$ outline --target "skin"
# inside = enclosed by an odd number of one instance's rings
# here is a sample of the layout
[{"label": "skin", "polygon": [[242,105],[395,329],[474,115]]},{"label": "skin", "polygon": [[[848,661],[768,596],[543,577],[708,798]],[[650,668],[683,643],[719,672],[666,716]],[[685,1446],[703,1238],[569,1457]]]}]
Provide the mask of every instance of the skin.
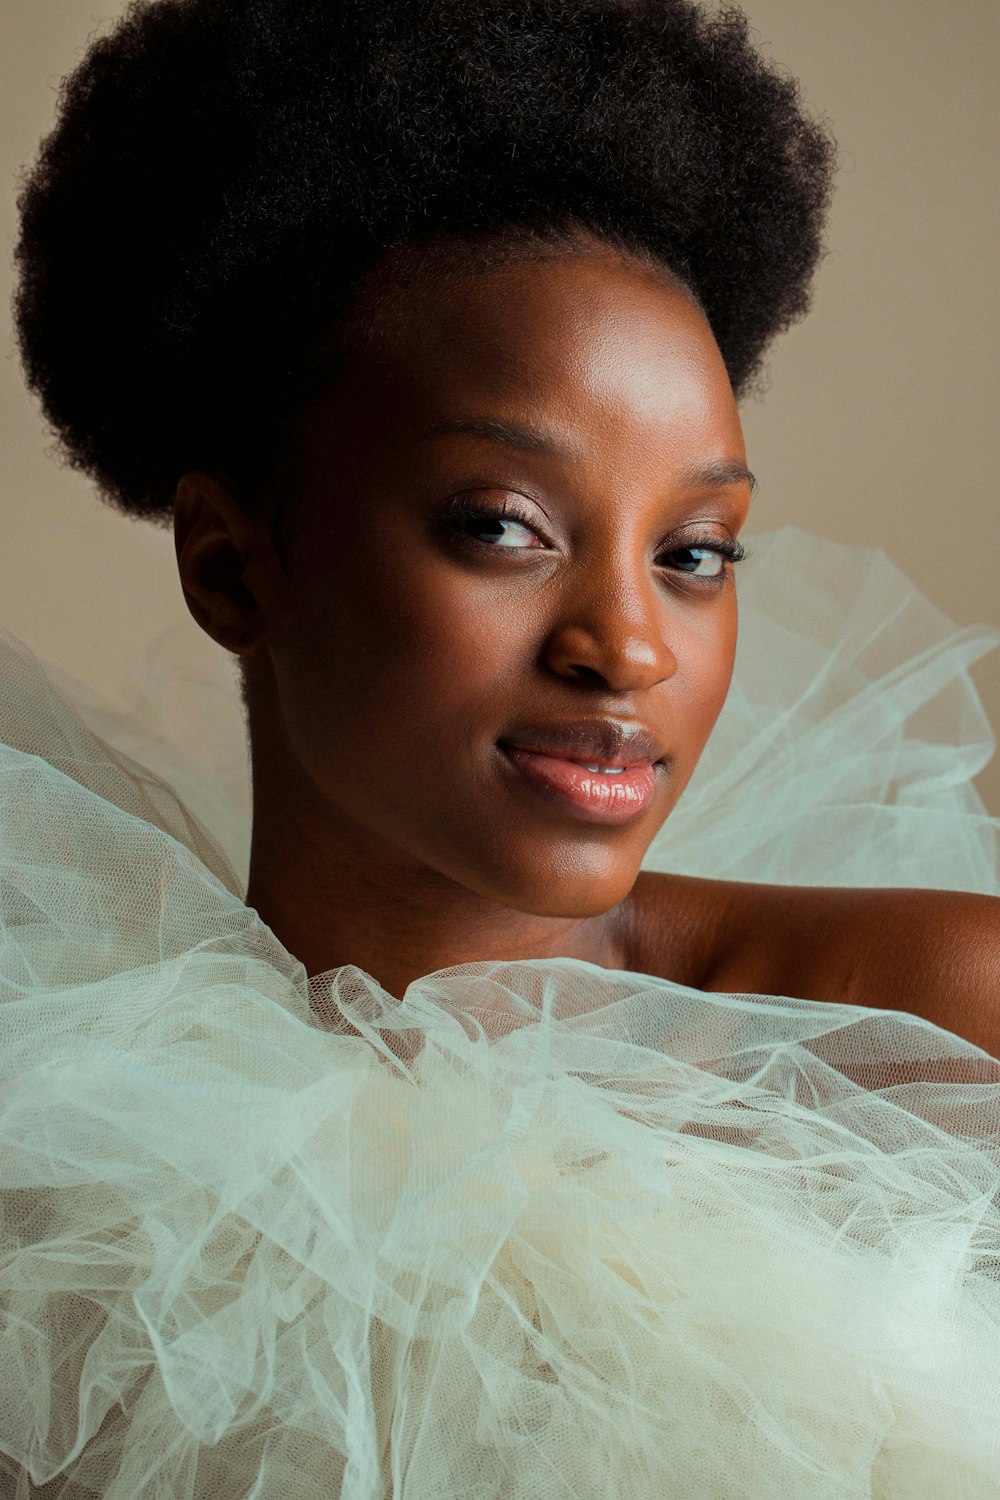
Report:
[{"label": "skin", "polygon": [[[729,565],[718,580],[694,578],[667,563],[688,548],[732,541],[747,517],[750,482],[707,483],[689,476],[714,464],[745,466],[743,438],[728,376],[709,326],[690,296],[660,272],[590,246],[578,253],[425,280],[381,316],[382,335],[355,354],[345,376],[301,414],[295,436],[300,483],[282,569],[269,514],[249,518],[222,485],[205,474],[186,474],[176,493],[176,534],[182,585],[194,616],[216,641],[253,659],[250,700],[255,815],[248,900],[313,974],[350,961],[368,970],[394,995],[431,970],[476,959],[568,956],[618,966],[641,858],[692,772],[729,689],[736,639],[736,597]],[[660,737],[672,760],[644,817],[626,826],[594,825],[551,809],[513,777],[495,742],[513,725],[601,715],[644,724]],[[567,453],[527,453],[479,434],[422,434],[453,415],[533,425],[558,435]],[[515,501],[529,520],[507,526],[501,548],[443,514],[449,498],[470,491],[490,506]]]},{"label": "skin", "polygon": [[[247,901],[313,975],[352,962],[400,997],[412,980],[465,961],[566,956],[704,987],[915,1008],[992,1050],[998,1044],[998,901],[953,893],[814,891],[639,873],[641,858],[686,785],[727,695],[737,638],[737,602],[732,565],[718,579],[690,577],[678,560],[736,538],[748,515],[750,479],[707,480],[711,467],[745,468],[744,442],[730,382],[709,325],[692,298],[666,274],[583,237],[571,252],[481,268],[417,277],[395,296],[391,254],[370,283],[375,333],[352,346],[345,373],[301,410],[291,430],[296,484],[277,547],[273,503],[246,509],[219,476],[192,470],[178,484],[174,527],[182,587],[193,616],[216,642],[247,660],[255,821]],[[669,752],[651,807],[628,825],[594,825],[552,809],[510,775],[496,742],[515,725],[595,716],[644,724]],[[565,452],[528,452],[468,431],[424,436],[437,423],[456,416],[532,425],[558,436]],[[514,504],[523,514],[500,529],[447,519],[448,500],[469,492],[488,509]]]}]

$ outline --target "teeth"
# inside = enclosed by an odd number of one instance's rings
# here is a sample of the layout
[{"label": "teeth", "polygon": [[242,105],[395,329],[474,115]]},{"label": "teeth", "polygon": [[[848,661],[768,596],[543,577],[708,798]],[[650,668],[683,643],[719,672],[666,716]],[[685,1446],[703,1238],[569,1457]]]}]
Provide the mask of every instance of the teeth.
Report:
[{"label": "teeth", "polygon": [[586,765],[586,769],[592,772],[604,774],[622,774],[625,768],[623,767],[603,767],[596,765]]}]

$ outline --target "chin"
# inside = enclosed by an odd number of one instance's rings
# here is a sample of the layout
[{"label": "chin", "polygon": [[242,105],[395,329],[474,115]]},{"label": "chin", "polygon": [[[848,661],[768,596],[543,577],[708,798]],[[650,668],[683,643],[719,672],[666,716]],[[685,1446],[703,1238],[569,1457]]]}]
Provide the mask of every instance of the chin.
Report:
[{"label": "chin", "polygon": [[488,888],[479,887],[480,893],[509,909],[540,917],[577,920],[598,917],[610,911],[628,896],[638,876],[638,868],[630,864],[627,869],[619,869],[590,877],[578,871],[563,876],[553,875],[540,885],[535,871],[530,882],[520,886],[513,881],[499,889],[492,881]]}]

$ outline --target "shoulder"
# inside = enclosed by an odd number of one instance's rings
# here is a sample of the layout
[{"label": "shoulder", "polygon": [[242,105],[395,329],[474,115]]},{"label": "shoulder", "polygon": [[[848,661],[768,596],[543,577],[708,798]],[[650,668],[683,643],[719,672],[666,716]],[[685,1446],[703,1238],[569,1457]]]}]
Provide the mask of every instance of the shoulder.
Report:
[{"label": "shoulder", "polygon": [[[843,947],[851,978],[849,1002],[909,1011],[953,1032],[995,1056],[1000,1056],[1000,898],[978,894],[935,890],[901,889],[849,892],[851,898],[827,941],[827,952],[836,944]],[[821,989],[818,975],[813,987]]]},{"label": "shoulder", "polygon": [[729,892],[734,883],[651,871],[640,871],[627,903],[627,920],[624,927],[622,967],[672,980],[696,988],[704,988],[715,964],[728,916]]},{"label": "shoulder", "polygon": [[[911,1012],[952,1031],[994,1055],[1000,1054],[1000,898],[972,893],[930,890],[787,886],[701,880],[646,872],[639,902],[643,918],[635,925],[637,968],[707,990],[786,995]],[[670,929],[681,913],[681,941]]]}]

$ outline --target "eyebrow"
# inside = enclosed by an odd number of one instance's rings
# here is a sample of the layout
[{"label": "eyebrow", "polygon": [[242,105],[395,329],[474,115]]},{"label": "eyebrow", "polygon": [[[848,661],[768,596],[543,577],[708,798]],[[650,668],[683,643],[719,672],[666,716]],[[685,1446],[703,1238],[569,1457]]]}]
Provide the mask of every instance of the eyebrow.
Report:
[{"label": "eyebrow", "polygon": [[698,466],[683,471],[682,476],[683,481],[692,487],[722,487],[748,481],[752,493],[757,489],[758,483],[756,478],[746,466],[736,461],[718,461],[702,466]]},{"label": "eyebrow", "polygon": [[[486,418],[449,417],[442,420],[420,435],[418,442],[424,442],[442,433],[467,433],[488,438],[528,453],[540,454],[579,461],[585,455],[579,445],[565,442],[556,435],[544,429]],[[683,482],[690,487],[722,487],[748,481],[752,493],[757,487],[757,480],[748,468],[739,462],[723,460],[685,469],[681,476]]]}]

